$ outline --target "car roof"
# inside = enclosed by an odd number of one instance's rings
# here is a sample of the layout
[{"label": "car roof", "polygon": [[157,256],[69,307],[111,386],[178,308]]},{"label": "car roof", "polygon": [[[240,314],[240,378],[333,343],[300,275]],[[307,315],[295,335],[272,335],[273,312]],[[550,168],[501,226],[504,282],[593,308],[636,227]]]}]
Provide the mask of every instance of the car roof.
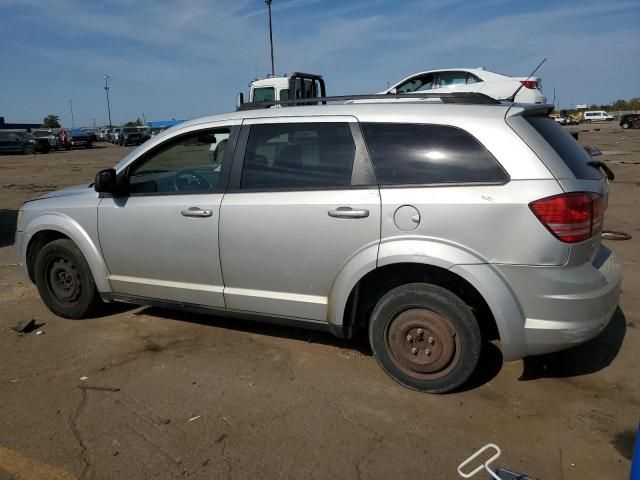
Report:
[{"label": "car roof", "polygon": [[550,105],[508,103],[486,104],[456,104],[422,100],[384,101],[376,103],[357,103],[307,106],[294,106],[238,111],[196,118],[179,124],[180,129],[200,124],[230,120],[244,120],[266,118],[304,117],[327,116],[354,116],[363,121],[385,117],[391,122],[398,122],[405,118],[406,123],[420,123],[419,118],[429,116],[470,116],[482,118],[504,118],[507,112],[511,115],[518,115],[527,110],[547,110]]}]

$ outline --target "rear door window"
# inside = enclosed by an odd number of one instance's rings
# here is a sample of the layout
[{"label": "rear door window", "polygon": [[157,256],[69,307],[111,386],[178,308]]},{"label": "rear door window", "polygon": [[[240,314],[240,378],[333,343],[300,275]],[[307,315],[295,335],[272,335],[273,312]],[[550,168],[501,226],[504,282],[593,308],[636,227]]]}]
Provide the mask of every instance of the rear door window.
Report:
[{"label": "rear door window", "polygon": [[546,116],[526,116],[525,119],[544,139],[553,149],[564,162],[574,175],[578,179],[601,180],[602,174],[598,168],[588,165],[592,158],[580,144],[556,122],[552,119]]},{"label": "rear door window", "polygon": [[245,155],[241,181],[241,189],[282,190],[325,187],[330,188],[351,186],[351,180],[356,148],[348,123],[327,123],[300,123],[252,125],[250,132]]},{"label": "rear door window", "polygon": [[470,134],[455,127],[439,125],[373,123],[362,123],[364,136],[373,162],[376,175],[380,184],[385,185],[436,184],[465,183],[505,183],[509,177],[493,156]]},{"label": "rear door window", "polygon": [[449,72],[441,72],[438,74],[439,82],[439,87],[450,87],[467,84],[467,72],[455,71]]}]

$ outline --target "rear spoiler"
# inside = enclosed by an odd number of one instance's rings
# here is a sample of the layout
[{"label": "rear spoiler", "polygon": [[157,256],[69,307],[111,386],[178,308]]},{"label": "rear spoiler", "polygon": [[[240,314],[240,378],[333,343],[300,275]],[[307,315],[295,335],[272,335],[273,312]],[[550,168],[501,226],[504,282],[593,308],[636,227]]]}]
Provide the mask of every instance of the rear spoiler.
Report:
[{"label": "rear spoiler", "polygon": [[535,116],[539,115],[548,116],[554,109],[554,105],[544,104],[512,104],[509,108],[505,114],[505,120],[507,117],[520,116]]}]

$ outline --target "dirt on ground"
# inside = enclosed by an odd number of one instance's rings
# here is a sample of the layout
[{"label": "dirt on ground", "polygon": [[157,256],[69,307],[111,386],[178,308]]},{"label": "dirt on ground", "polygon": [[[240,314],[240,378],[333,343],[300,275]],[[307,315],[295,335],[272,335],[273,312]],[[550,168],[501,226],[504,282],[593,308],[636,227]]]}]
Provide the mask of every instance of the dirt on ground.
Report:
[{"label": "dirt on ground", "polygon": [[[588,343],[565,352],[503,364],[498,347],[488,348],[480,369],[461,391],[445,395],[420,394],[399,386],[380,370],[364,339],[338,340],[327,334],[154,308],[115,305],[100,318],[78,321],[61,319],[49,312],[18,266],[12,245],[18,209],[23,201],[64,186],[91,182],[97,170],[110,167],[131,149],[102,144],[101,148],[27,156],[0,156],[0,479],[151,479],[164,478],[234,479],[279,478],[397,479],[402,478],[455,479],[457,464],[489,441],[503,448],[497,464],[540,479],[628,479],[640,403],[640,203],[640,130],[626,131],[614,124],[570,127],[580,133],[580,143],[599,148],[617,177],[611,188],[605,228],[632,234],[632,240],[606,242],[624,260],[624,281],[620,307],[604,332]],[[21,336],[11,327],[35,318],[36,330]]]}]

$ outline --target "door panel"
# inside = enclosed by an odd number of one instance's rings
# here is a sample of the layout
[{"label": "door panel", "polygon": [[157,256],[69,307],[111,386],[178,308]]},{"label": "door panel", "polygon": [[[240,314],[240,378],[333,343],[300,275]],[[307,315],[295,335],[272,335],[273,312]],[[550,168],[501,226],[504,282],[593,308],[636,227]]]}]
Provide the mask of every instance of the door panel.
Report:
[{"label": "door panel", "polygon": [[225,284],[224,296],[227,308],[326,322],[328,299],[333,282],[343,266],[360,251],[380,243],[380,195],[357,123],[352,117],[324,117],[298,119],[292,117],[255,120],[243,128],[232,171],[229,189],[222,202],[220,224],[220,255]]},{"label": "door panel", "polygon": [[[225,282],[225,300],[228,308],[323,321],[327,319],[327,300],[331,286],[342,266],[359,251],[379,242],[380,226],[380,202],[378,188],[365,189],[301,192],[234,193],[225,195],[222,208],[220,229],[221,261]],[[368,216],[361,218],[338,218],[330,216],[328,212],[348,205],[355,210],[368,210]]]},{"label": "door panel", "polygon": [[178,132],[129,164],[119,175],[119,180],[129,194],[101,199],[98,211],[98,225],[101,249],[110,274],[109,279],[114,293],[119,293],[224,308],[223,286],[218,247],[218,226],[220,206],[228,177],[228,170],[233,154],[238,128],[217,126],[199,127],[183,133]]},{"label": "door panel", "polygon": [[[221,193],[205,194],[102,198],[99,208],[99,227],[101,248],[110,273],[109,279],[114,292],[166,300],[220,307],[224,307],[223,286],[218,253],[218,240],[217,231]],[[201,217],[183,216],[182,211],[193,207],[211,211],[211,216]]]}]

